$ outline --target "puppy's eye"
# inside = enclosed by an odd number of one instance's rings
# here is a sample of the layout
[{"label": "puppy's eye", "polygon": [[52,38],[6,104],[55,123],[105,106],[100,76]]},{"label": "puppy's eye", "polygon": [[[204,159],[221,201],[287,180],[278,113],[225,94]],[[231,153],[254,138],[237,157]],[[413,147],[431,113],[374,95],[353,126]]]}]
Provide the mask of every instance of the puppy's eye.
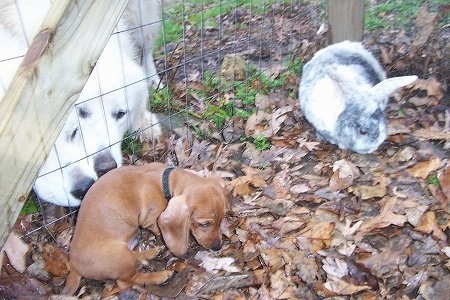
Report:
[{"label": "puppy's eye", "polygon": [[127,113],[128,112],[124,110],[120,110],[116,112],[113,115],[113,117],[117,120],[118,120],[124,117]]},{"label": "puppy's eye", "polygon": [[359,134],[362,135],[366,135],[367,133],[367,131],[361,128],[359,130]]},{"label": "puppy's eye", "polygon": [[206,222],[201,222],[197,223],[198,227],[205,228],[206,228],[212,225],[212,222],[208,221]]}]

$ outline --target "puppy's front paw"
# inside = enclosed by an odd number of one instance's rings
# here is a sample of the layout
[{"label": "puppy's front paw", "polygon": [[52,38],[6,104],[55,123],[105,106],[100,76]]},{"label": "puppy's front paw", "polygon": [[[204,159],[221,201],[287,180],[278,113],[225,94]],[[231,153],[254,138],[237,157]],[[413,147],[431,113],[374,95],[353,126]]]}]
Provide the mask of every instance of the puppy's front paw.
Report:
[{"label": "puppy's front paw", "polygon": [[155,277],[154,278],[154,284],[161,284],[165,283],[174,275],[174,271],[172,270],[164,270],[166,271],[162,271],[154,272]]},{"label": "puppy's front paw", "polygon": [[156,246],[146,251],[147,259],[149,260],[154,258],[159,255],[164,251],[165,247],[163,246]]},{"label": "puppy's front paw", "polygon": [[137,261],[144,266],[148,266],[148,262],[154,258],[159,255],[163,252],[164,248],[163,246],[155,246],[148,250],[140,252],[135,252],[135,256]]}]

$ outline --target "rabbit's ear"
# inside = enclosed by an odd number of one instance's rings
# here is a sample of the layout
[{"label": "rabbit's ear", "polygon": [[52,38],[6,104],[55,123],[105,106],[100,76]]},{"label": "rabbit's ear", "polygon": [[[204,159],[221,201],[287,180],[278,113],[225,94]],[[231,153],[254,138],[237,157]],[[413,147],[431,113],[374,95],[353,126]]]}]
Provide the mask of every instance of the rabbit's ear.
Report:
[{"label": "rabbit's ear", "polygon": [[405,76],[390,78],[382,81],[376,85],[372,89],[372,94],[379,100],[380,107],[383,111],[385,108],[390,95],[397,89],[406,85],[410,84],[415,81],[419,77],[415,76]]}]

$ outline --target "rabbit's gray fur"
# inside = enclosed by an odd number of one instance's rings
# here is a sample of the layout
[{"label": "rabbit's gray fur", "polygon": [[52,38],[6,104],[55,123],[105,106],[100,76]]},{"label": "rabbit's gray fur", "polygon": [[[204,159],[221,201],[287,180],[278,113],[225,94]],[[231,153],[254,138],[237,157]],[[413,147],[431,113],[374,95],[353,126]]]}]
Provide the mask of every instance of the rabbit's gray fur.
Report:
[{"label": "rabbit's gray fur", "polygon": [[299,88],[299,94],[300,106],[306,118],[315,128],[319,136],[343,149],[348,149],[360,153],[370,153],[376,150],[385,139],[387,134],[387,126],[384,112],[390,94],[396,89],[409,84],[416,80],[418,76],[406,76],[387,79],[382,67],[376,59],[358,42],[345,41],[327,47],[317,52],[311,60],[304,66]]}]

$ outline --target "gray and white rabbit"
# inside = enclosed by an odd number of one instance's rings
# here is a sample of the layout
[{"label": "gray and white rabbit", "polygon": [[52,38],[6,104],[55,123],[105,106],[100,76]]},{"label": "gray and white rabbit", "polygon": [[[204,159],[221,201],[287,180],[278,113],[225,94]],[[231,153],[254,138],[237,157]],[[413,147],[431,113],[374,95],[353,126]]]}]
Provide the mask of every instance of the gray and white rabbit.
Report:
[{"label": "gray and white rabbit", "polygon": [[386,75],[378,61],[358,42],[344,41],[327,47],[317,52],[314,56],[303,68],[303,72],[299,87],[299,93],[300,107],[306,118],[316,129],[318,136],[336,145],[342,149],[347,149],[364,154],[374,152],[387,137],[387,124],[384,113],[390,94],[398,88],[410,84],[416,80],[418,76],[405,76],[386,79]]}]

